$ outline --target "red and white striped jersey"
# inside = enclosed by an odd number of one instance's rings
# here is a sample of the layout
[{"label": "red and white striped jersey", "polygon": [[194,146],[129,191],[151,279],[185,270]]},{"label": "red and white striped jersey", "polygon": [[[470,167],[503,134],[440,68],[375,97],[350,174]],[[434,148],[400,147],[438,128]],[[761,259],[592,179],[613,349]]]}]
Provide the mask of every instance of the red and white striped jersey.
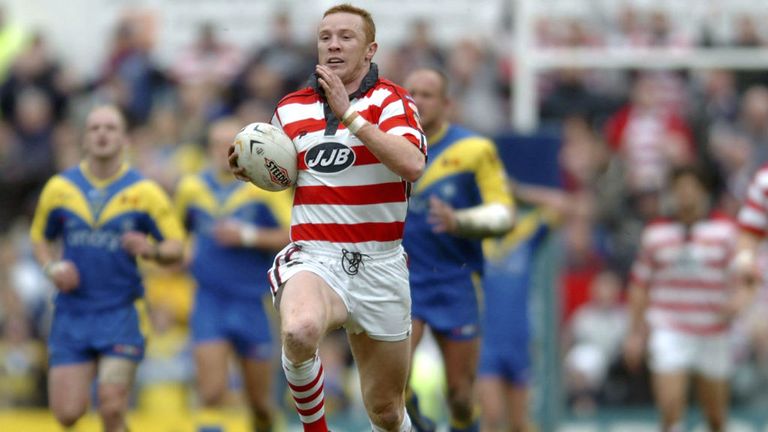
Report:
[{"label": "red and white striped jersey", "polygon": [[[339,122],[323,99],[314,76],[308,87],[288,95],[278,103],[272,122],[283,129],[296,145],[298,174],[293,205],[291,227],[291,240],[297,243],[329,249],[376,252],[391,249],[401,244],[410,185],[386,166],[355,136]],[[426,140],[420,126],[415,104],[404,89],[387,80],[379,78],[376,66],[372,65],[359,90],[351,96],[351,104],[363,118],[387,133],[405,137],[426,155]]]},{"label": "red and white striped jersey", "polygon": [[649,290],[650,302],[646,317],[651,328],[669,328],[692,334],[712,334],[727,330],[728,323],[721,314],[730,294],[730,284],[728,267],[735,250],[738,228],[735,222],[725,216],[712,216],[696,223],[688,229],[678,221],[660,221],[649,224],[644,230],[640,250],[632,269],[631,277],[633,282]]},{"label": "red and white striped jersey", "polygon": [[761,168],[755,175],[747,190],[747,195],[738,215],[738,221],[741,229],[754,233],[761,237],[765,236],[768,229],[768,165]]}]

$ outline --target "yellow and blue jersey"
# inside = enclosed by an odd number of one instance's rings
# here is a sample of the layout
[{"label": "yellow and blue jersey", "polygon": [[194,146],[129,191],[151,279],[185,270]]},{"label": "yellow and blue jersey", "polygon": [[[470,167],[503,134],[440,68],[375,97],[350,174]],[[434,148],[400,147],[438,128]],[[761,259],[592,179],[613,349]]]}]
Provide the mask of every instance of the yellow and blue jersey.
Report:
[{"label": "yellow and blue jersey", "polygon": [[429,202],[431,196],[436,196],[456,209],[462,209],[490,203],[512,204],[504,168],[493,142],[459,126],[450,125],[434,139],[430,139],[430,160],[421,179],[415,184],[409,204],[404,237],[404,246],[409,255],[412,285],[421,285],[454,280],[475,273],[481,273],[483,265],[481,240],[463,238],[445,233],[434,233],[428,220]]},{"label": "yellow and blue jersey", "polygon": [[212,230],[216,222],[225,219],[232,219],[263,228],[286,227],[290,225],[291,196],[289,191],[279,192],[266,192],[249,183],[238,181],[233,178],[219,179],[213,171],[208,170],[201,173],[183,178],[176,193],[176,209],[188,231],[194,235],[195,241],[191,271],[201,289],[238,298],[259,298],[269,291],[267,273],[274,257],[274,252],[250,248],[221,246],[213,237]]},{"label": "yellow and blue jersey", "polygon": [[485,271],[483,279],[484,305],[483,316],[484,346],[503,351],[518,349],[526,346],[530,334],[529,314],[529,289],[532,283],[535,255],[550,229],[554,218],[547,212],[539,208],[526,211],[519,208],[518,221],[514,229],[502,237],[486,239],[483,244],[486,258]]},{"label": "yellow and blue jersey", "polygon": [[31,228],[31,240],[36,243],[61,240],[63,248],[63,259],[74,261],[80,276],[80,285],[69,293],[58,293],[55,301],[56,307],[74,311],[93,311],[131,304],[144,294],[136,259],[122,247],[121,236],[128,231],[138,231],[147,234],[159,242],[168,239],[183,239],[183,231],[167,195],[157,184],[125,165],[112,178],[101,180],[90,175],[84,163],[51,178],[46,184],[41,194]]}]

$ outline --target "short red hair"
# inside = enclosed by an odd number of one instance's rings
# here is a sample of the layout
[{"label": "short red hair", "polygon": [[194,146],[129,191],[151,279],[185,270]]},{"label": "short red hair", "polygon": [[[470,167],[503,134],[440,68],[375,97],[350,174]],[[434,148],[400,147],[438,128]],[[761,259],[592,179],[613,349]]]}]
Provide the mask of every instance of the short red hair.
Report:
[{"label": "short red hair", "polygon": [[337,13],[347,13],[357,15],[363,19],[364,25],[364,31],[366,38],[366,43],[370,43],[375,41],[375,35],[376,31],[375,24],[371,15],[367,10],[366,10],[347,3],[334,6],[325,11],[322,18],[324,18],[329,15]]}]

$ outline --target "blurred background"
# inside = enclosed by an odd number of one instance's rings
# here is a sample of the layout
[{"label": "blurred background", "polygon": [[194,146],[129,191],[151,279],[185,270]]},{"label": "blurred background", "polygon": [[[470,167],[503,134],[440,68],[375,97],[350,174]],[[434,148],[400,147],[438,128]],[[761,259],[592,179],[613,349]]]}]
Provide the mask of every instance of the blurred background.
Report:
[{"label": "blurred background", "polygon": [[[455,105],[454,120],[494,138],[511,176],[520,183],[556,188],[561,222],[539,250],[531,296],[534,374],[531,413],[541,431],[656,431],[647,371],[630,373],[619,358],[627,326],[624,290],[643,224],[665,212],[665,177],[673,167],[693,161],[703,163],[718,184],[712,202],[733,216],[753,174],[768,158],[768,3],[745,0],[516,0],[360,0],[351,2],[373,12],[380,48],[375,58],[385,77],[400,83],[408,72],[420,66],[438,66],[447,72]],[[80,157],[80,128],[86,110],[96,102],[112,102],[124,109],[130,123],[132,163],[172,193],[180,176],[205,167],[204,140],[207,124],[223,115],[235,115],[244,123],[269,120],[277,100],[303,83],[315,66],[314,31],[323,11],[337,2],[297,0],[0,0],[0,431],[58,431],[46,409],[46,341],[52,288],[34,261],[26,231],[41,186],[54,173],[76,163]],[[245,430],[237,373],[232,374],[232,411],[226,415],[198,411],[187,323],[194,285],[187,275],[145,268],[154,332],[136,387],[133,419],[139,431],[186,431],[210,421],[233,431]],[[732,430],[768,431],[768,290],[761,288],[758,298],[733,328]],[[330,421],[338,431],[367,429],[350,356],[342,333],[322,347]],[[433,347],[425,344],[416,357],[414,383],[426,410],[445,424],[440,363]],[[285,409],[285,428],[296,428],[295,415],[281,388],[274,396]],[[77,430],[97,430],[95,418],[87,418]],[[693,410],[688,426],[700,427],[700,417]]]}]

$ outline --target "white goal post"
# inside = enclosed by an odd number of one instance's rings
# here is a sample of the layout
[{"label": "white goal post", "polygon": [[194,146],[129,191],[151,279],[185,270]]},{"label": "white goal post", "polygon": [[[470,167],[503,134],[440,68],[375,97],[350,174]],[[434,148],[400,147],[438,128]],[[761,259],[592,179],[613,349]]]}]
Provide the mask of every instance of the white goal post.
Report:
[{"label": "white goal post", "polygon": [[569,67],[593,69],[735,69],[768,70],[768,48],[701,48],[697,47],[681,48],[537,48],[532,26],[535,21],[535,0],[509,0],[516,3],[514,50],[515,68],[512,107],[514,129],[521,133],[529,133],[535,130],[538,124],[538,99],[536,77],[540,71]]}]

